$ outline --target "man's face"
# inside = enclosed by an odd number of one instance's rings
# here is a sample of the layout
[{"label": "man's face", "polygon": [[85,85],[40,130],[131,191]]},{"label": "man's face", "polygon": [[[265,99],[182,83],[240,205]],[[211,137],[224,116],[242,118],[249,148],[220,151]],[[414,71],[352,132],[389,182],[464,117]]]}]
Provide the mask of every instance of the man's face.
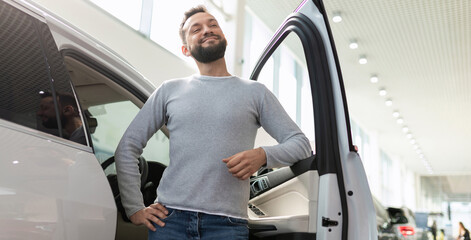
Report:
[{"label": "man's face", "polygon": [[37,114],[41,119],[43,124],[46,128],[56,128],[58,127],[56,115],[53,98],[51,97],[45,97],[41,99],[40,105]]},{"label": "man's face", "polygon": [[[45,97],[41,99],[39,109],[37,113],[37,114],[41,119],[43,126],[50,129],[51,128],[58,128],[58,124],[56,114],[53,98],[51,97]],[[67,120],[61,110],[60,115],[61,121],[64,126],[67,122]]]},{"label": "man's face", "polygon": [[227,42],[223,33],[218,23],[214,17],[207,13],[197,13],[188,19],[183,28],[185,32],[185,37],[187,42],[186,47],[190,54],[188,56],[192,56],[198,61],[204,63],[209,63],[224,57]]}]

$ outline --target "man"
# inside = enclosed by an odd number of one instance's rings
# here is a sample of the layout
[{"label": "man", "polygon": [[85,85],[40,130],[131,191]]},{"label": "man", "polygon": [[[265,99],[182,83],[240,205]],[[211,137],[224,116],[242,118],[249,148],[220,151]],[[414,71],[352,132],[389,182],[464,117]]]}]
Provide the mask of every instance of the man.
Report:
[{"label": "man", "polygon": [[[269,168],[290,165],[299,160],[309,157],[311,153],[309,141],[286,113],[274,95],[263,85],[255,81],[245,80],[230,75],[227,70],[224,55],[227,42],[217,20],[202,7],[197,7],[186,12],[180,28],[180,34],[183,42],[182,53],[186,56],[194,58],[200,73],[191,77],[166,81],[153,93],[124,134],[115,155],[120,190],[123,204],[132,223],[145,225],[150,229],[148,239],[248,239],[247,216],[247,205],[249,198],[249,177],[265,164]],[[139,188],[139,175],[136,158],[140,155],[147,140],[166,123],[170,136],[170,163],[163,175],[158,188],[156,203],[145,208]],[[279,145],[253,149],[257,129],[261,126],[278,141]]]},{"label": "man", "polygon": [[[59,115],[62,127],[67,135],[66,138],[72,141],[85,145],[87,144],[83,127],[83,124],[80,117],[76,101],[74,96],[70,94],[66,93],[56,93],[58,107],[59,111]],[[41,98],[39,109],[36,115],[41,119],[43,126],[49,129],[58,129],[59,126],[54,105],[54,100],[52,94],[48,92],[41,92],[40,96]]]}]

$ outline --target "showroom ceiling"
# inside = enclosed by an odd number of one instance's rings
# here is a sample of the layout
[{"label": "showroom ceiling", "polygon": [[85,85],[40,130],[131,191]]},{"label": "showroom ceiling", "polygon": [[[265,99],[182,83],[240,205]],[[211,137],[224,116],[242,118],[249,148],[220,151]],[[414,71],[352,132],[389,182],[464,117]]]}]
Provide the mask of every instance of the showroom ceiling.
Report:
[{"label": "showroom ceiling", "polygon": [[[471,1],[452,0],[448,1],[436,0],[395,1],[385,0],[326,0],[324,2],[328,16],[332,17],[335,12],[340,12],[343,20],[338,23],[330,23],[339,57],[346,88],[350,113],[352,118],[371,133],[378,136],[380,145],[389,155],[402,160],[408,168],[421,175],[450,176],[464,176],[471,183],[471,162],[467,152],[471,144],[471,94],[471,24]],[[247,5],[269,28],[274,29],[282,22],[281,16],[286,16],[295,9],[301,1],[293,0],[247,0]],[[416,149],[402,129],[406,125],[419,150]],[[391,114],[397,110],[405,123],[397,124],[397,119]],[[349,44],[352,39],[356,39],[359,45],[357,49],[350,49]],[[365,55],[369,63],[362,65],[357,61],[361,55]],[[370,83],[370,76],[376,74],[379,79],[377,83]],[[380,96],[379,91],[382,87],[387,91],[386,96]],[[384,104],[387,99],[392,99],[392,106],[388,107]],[[426,168],[427,163],[432,171]]]}]

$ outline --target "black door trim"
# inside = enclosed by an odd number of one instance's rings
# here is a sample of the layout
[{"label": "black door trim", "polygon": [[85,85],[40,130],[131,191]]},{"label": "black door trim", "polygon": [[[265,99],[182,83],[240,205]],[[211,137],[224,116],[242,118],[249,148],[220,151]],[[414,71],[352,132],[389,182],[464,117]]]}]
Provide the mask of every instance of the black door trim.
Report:
[{"label": "black door trim", "polygon": [[349,149],[352,152],[356,152],[353,142],[352,138],[350,120],[345,90],[343,78],[336,48],[334,40],[328,19],[328,17],[322,0],[312,0],[319,10],[323,16],[329,38],[330,44],[331,45],[337,71],[337,75],[339,79],[339,82],[342,96],[345,118],[346,126],[347,130]]}]

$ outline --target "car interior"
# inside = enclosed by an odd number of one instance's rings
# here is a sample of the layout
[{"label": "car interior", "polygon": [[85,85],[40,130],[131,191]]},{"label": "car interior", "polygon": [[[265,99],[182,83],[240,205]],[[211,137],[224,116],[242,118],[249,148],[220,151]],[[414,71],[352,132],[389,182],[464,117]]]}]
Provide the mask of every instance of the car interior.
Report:
[{"label": "car interior", "polygon": [[[119,140],[135,114],[125,114],[132,116],[125,120],[119,121],[120,118],[126,118],[125,116],[121,116],[124,110],[127,113],[136,113],[143,104],[138,98],[104,74],[93,65],[82,62],[70,56],[64,56],[64,62],[68,70],[82,109],[84,121],[88,126],[89,132],[89,138],[95,154],[106,175],[113,193],[118,210],[118,217],[116,233],[116,239],[147,239],[147,228],[143,226],[136,226],[132,224],[126,216],[120,200],[120,198],[113,155]],[[168,146],[168,137],[164,131],[159,131],[154,138],[150,140],[147,148],[151,149],[156,145],[161,144],[165,146],[157,147],[157,150],[163,149],[163,154],[156,154],[150,151],[145,151],[139,159],[139,168],[141,172],[141,188],[146,206],[152,204],[156,196],[156,189],[168,161],[168,149],[166,152],[164,147]],[[162,156],[163,159],[158,158]]]},{"label": "car interior", "polygon": [[[251,186],[250,200],[248,205],[249,225],[251,235],[251,239],[278,239],[282,238],[291,239],[307,237],[311,238],[316,235],[309,235],[307,232],[315,230],[316,225],[318,194],[317,189],[310,186],[318,186],[319,178],[317,171],[311,169],[316,167],[315,154],[309,158],[301,161],[290,167],[281,168],[252,178],[250,182]],[[271,235],[276,231],[276,237]]]}]

